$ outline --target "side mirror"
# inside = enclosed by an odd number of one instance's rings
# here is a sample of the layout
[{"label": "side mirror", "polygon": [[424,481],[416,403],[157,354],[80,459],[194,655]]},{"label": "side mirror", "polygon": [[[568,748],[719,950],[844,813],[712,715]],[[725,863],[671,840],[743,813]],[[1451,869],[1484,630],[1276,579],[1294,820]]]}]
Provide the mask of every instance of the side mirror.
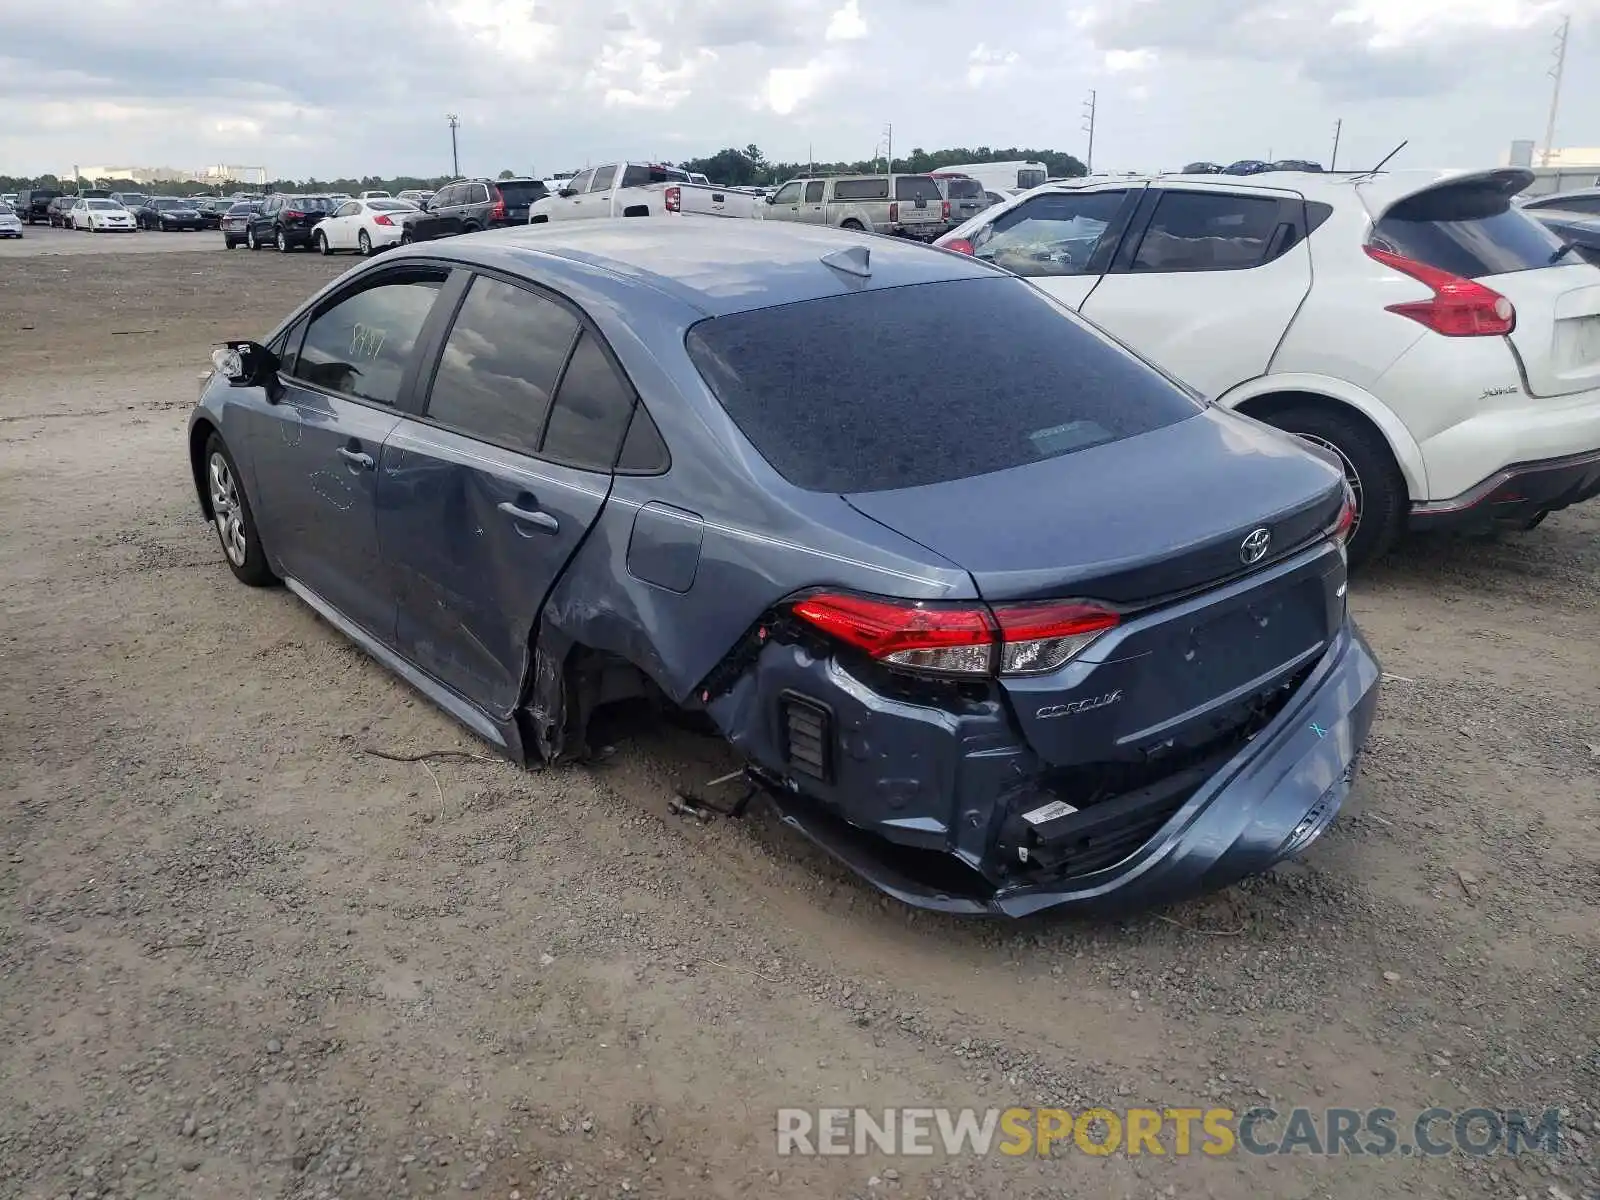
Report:
[{"label": "side mirror", "polygon": [[563,198],[569,198],[577,194],[576,190],[571,188],[563,188],[558,193],[559,196]]},{"label": "side mirror", "polygon": [[776,200],[776,193],[768,194],[765,198],[765,203],[769,205],[775,204]]},{"label": "side mirror", "polygon": [[250,341],[229,341],[212,352],[212,361],[216,372],[226,378],[232,387],[260,387],[266,391],[269,402],[276,403],[281,396],[282,386],[278,377],[280,362],[275,354],[260,344]]}]

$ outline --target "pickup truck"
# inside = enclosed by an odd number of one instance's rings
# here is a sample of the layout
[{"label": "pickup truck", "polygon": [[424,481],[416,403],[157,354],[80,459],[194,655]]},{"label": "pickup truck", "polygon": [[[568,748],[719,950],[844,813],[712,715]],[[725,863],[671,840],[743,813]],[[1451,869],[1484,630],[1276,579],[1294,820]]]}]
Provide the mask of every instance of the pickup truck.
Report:
[{"label": "pickup truck", "polygon": [[688,173],[677,167],[644,163],[613,163],[587,170],[566,181],[561,190],[530,205],[528,223],[594,218],[694,215],[753,218],[762,217],[764,206],[759,199],[734,189],[694,183]]},{"label": "pickup truck", "polygon": [[833,226],[845,229],[910,237],[931,241],[952,228],[951,203],[941,191],[938,182],[927,174],[884,176],[801,177],[785,183],[766,199],[766,219]]}]

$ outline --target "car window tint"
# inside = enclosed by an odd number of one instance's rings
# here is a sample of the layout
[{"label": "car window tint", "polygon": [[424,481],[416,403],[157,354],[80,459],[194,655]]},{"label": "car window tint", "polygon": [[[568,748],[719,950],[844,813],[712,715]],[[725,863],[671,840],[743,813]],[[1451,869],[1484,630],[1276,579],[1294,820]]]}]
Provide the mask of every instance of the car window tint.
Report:
[{"label": "car window tint", "polygon": [[376,285],[340,301],[314,318],[308,328],[297,363],[297,376],[308,383],[380,404],[397,404],[406,369],[414,356],[417,341],[443,279],[410,277]]},{"label": "car window tint", "polygon": [[888,199],[889,194],[889,179],[881,177],[877,178],[836,180],[834,186],[834,198],[840,200]]},{"label": "car window tint", "polygon": [[587,191],[594,174],[593,169],[581,173],[567,182],[566,189],[576,194],[581,194]]},{"label": "car window tint", "polygon": [[527,205],[541,199],[549,193],[541,181],[504,181],[497,184],[502,197],[508,205]]},{"label": "car window tint", "polygon": [[806,183],[804,201],[809,204],[822,203],[825,187],[825,183],[819,180]]},{"label": "car window tint", "polygon": [[[1500,185],[1480,180],[1428,189],[1391,207],[1375,224],[1370,243],[1378,247],[1467,279],[1546,267],[1562,241],[1513,202]],[[1570,255],[1563,263],[1582,262]]]},{"label": "car window tint", "polygon": [[600,167],[595,170],[592,181],[588,190],[592,192],[602,192],[610,189],[615,175],[616,168],[614,164]]},{"label": "car window tint", "polygon": [[773,200],[773,204],[793,204],[799,202],[802,190],[802,184],[798,182],[791,182],[779,189]]},{"label": "car window tint", "polygon": [[531,454],[537,452],[553,389],[578,330],[578,319],[564,307],[535,293],[481,275],[474,279],[447,339],[433,380],[426,412],[430,419],[486,441]]},{"label": "car window tint", "polygon": [[1276,198],[1216,192],[1167,191],[1162,195],[1129,269],[1137,272],[1213,271],[1247,269],[1263,264],[1280,222],[1280,203]]},{"label": "car window tint", "polygon": [[560,384],[541,452],[551,459],[595,470],[611,471],[630,420],[635,398],[633,391],[607,357],[594,333],[586,331],[581,337]]},{"label": "car window tint", "polygon": [[964,178],[947,180],[948,195],[952,199],[983,199],[984,191],[980,183],[971,179]]},{"label": "car window tint", "polygon": [[629,188],[647,185],[651,180],[651,172],[647,166],[638,164],[629,164],[624,171],[621,183],[622,187]]},{"label": "car window tint", "polygon": [[1562,204],[1557,206],[1571,211],[1594,215],[1600,215],[1600,196],[1583,196],[1569,199]]},{"label": "car window tint", "polygon": [[1192,417],[1202,409],[1188,393],[1023,280],[998,276],[861,291],[712,318],[694,325],[685,341],[692,361],[735,424],[780,475],[799,488],[827,492],[864,492],[916,486],[995,472],[1140,434]]},{"label": "car window tint", "polygon": [[920,199],[925,201],[940,202],[942,197],[937,184],[930,176],[899,176],[894,181],[894,199],[904,201],[912,201]]},{"label": "car window tint", "polygon": [[656,424],[642,403],[636,403],[618,459],[616,470],[621,473],[638,474],[653,474],[665,471],[670,464],[669,452]]},{"label": "car window tint", "polygon": [[1127,193],[1121,190],[1086,193],[1060,193],[1038,196],[1006,212],[979,231],[974,238],[975,256],[1027,277],[1079,275],[1085,273],[1095,251],[1110,224],[1125,203]]}]

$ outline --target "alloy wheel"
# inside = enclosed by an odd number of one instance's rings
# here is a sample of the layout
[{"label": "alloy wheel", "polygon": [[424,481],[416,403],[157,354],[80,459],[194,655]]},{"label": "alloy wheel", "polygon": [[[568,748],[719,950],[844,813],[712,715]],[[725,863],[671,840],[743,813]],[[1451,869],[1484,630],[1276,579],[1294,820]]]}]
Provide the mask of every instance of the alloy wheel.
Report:
[{"label": "alloy wheel", "polygon": [[210,456],[208,465],[209,487],[215,523],[223,549],[235,567],[243,567],[247,552],[244,511],[239,498],[238,487],[226,458],[219,452],[214,451]]},{"label": "alloy wheel", "polygon": [[276,233],[276,248],[279,253],[287,253],[288,249],[288,244],[284,231],[280,228]]},{"label": "alloy wheel", "polygon": [[370,256],[372,252],[372,247],[370,238],[366,231],[362,230],[358,237],[360,252],[363,256]]},{"label": "alloy wheel", "polygon": [[1349,456],[1335,443],[1325,438],[1313,434],[1300,433],[1296,436],[1335,455],[1339,461],[1354,498],[1355,506],[1355,522],[1350,531],[1350,537],[1359,529],[1363,506],[1363,489],[1360,475]]}]

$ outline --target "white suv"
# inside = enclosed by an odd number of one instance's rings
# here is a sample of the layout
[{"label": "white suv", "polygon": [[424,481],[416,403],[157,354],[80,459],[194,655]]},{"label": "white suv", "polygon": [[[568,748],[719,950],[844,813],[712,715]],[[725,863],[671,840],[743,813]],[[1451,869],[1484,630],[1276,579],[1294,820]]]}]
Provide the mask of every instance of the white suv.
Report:
[{"label": "white suv", "polygon": [[1174,175],[1045,185],[986,211],[943,236],[936,244],[995,262],[1027,278],[1212,400],[1317,443],[1339,455],[1359,504],[1359,522],[1349,545],[1353,563],[1382,554],[1404,531],[1510,520],[1529,528],[1555,510],[1600,494],[1600,269],[1584,261],[1511,201],[1534,177],[1524,168],[1472,172],[1406,171],[1358,174],[1275,172],[1244,177]]}]

